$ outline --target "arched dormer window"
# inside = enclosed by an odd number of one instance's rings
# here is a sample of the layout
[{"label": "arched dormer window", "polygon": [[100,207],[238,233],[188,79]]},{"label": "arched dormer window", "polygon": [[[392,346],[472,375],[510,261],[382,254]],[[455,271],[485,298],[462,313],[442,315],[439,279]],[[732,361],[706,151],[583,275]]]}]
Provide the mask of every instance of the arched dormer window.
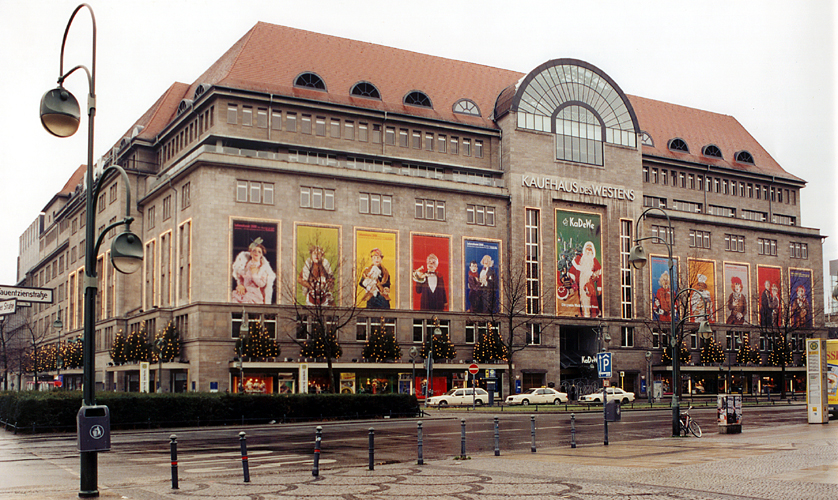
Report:
[{"label": "arched dormer window", "polygon": [[754,164],[754,160],[752,155],[747,151],[743,150],[736,153],[735,158],[736,161],[742,163]]},{"label": "arched dormer window", "polygon": [[674,139],[670,140],[668,147],[670,151],[689,153],[689,148],[685,141],[679,138]]},{"label": "arched dormer window", "polygon": [[191,109],[193,101],[189,99],[182,99],[178,106],[177,112],[177,116],[179,116],[184,113],[189,111],[189,109]]},{"label": "arched dormer window", "polygon": [[309,73],[302,73],[295,79],[294,84],[297,87],[309,88],[319,90],[326,91],[326,86],[323,80],[317,75],[313,73],[307,72]]},{"label": "arched dormer window", "polygon": [[716,145],[711,144],[703,147],[702,153],[704,156],[718,158],[723,158],[722,152]]},{"label": "arched dormer window", "polygon": [[379,90],[372,84],[368,82],[359,82],[353,86],[350,92],[351,95],[356,96],[363,97],[380,100],[381,98]]},{"label": "arched dormer window", "polygon": [[645,146],[654,147],[654,142],[652,136],[646,131],[642,131],[641,134],[640,141],[641,139],[641,144]]},{"label": "arched dormer window", "polygon": [[432,104],[428,96],[424,93],[420,91],[412,91],[405,96],[404,100],[404,104],[422,107],[433,108]]},{"label": "arched dormer window", "polygon": [[461,114],[477,116],[481,116],[480,110],[476,104],[472,101],[468,99],[460,99],[454,103],[452,109],[454,113]]},{"label": "arched dormer window", "polygon": [[202,83],[197,86],[194,93],[193,100],[197,100],[205,93],[211,88],[211,85],[204,83]]}]

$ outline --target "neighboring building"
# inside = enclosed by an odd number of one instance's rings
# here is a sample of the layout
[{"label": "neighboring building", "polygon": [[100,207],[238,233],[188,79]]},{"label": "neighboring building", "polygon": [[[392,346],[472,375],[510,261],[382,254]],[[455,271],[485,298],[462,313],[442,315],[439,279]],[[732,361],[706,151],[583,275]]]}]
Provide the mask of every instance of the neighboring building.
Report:
[{"label": "neighboring building", "polygon": [[[292,304],[307,301],[315,273],[338,301],[356,296],[363,308],[356,322],[338,334],[344,355],[334,364],[347,390],[392,390],[410,383],[413,367],[406,353],[437,326],[448,333],[458,352],[454,360],[434,366],[446,387],[461,383],[479,333],[486,323],[485,308],[511,300],[501,289],[520,275],[520,311],[527,325],[510,374],[506,363],[482,364],[505,382],[511,377],[524,388],[544,385],[593,387],[597,376],[589,367],[600,329],[610,335],[615,368],[612,383],[641,394],[649,375],[671,387],[670,368],[661,362],[668,324],[661,306],[655,302],[666,265],[667,246],[645,241],[652,258],[645,270],[632,272],[627,264],[637,219],[647,207],[666,208],[675,231],[670,235],[663,212],[651,211],[640,226],[641,236],[671,237],[682,284],[701,290],[710,301],[715,337],[725,351],[724,369],[734,364],[737,347],[747,338],[766,360],[772,340],[760,337],[760,294],[766,281],[784,295],[802,285],[809,308],[797,335],[822,335],[821,234],[802,225],[799,202],[805,181],[785,171],[733,117],[627,95],[603,70],[570,58],[549,61],[525,74],[272,25],[259,23],[191,85],[174,83],[100,162],[99,169],[114,161],[128,170],[137,204],[133,229],[144,239],[146,255],[143,271],[127,276],[115,273],[102,246],[97,314],[97,383],[106,390],[139,390],[138,365],[111,366],[108,350],[117,334],[145,327],[151,336],[172,321],[184,342],[180,361],[162,364],[164,390],[237,390],[239,375],[268,392],[314,390],[325,383],[326,363],[298,355],[310,324]],[[32,308],[31,322],[47,329],[61,312],[65,336],[79,336],[82,327],[84,191],[58,196],[47,207],[38,262],[24,268],[26,285],[56,288],[58,303]],[[734,366],[735,374],[699,364],[699,339],[687,334],[692,362],[684,365],[685,390],[760,389],[774,384],[779,367]],[[279,358],[237,363],[235,347],[243,312],[266,323],[283,348]],[[362,363],[363,342],[383,321],[402,346],[403,359],[394,363]],[[97,210],[97,229],[122,216],[123,190],[118,179],[102,189]],[[257,239],[262,245],[265,263],[259,273],[234,279],[247,268],[243,254]],[[328,263],[308,274],[305,262],[319,247]],[[790,371],[793,389],[804,382],[798,351]],[[726,301],[739,283],[743,296],[729,308]],[[77,385],[78,370],[65,373],[68,385]],[[370,272],[375,257],[386,271]],[[435,278],[423,274],[436,265]]]}]

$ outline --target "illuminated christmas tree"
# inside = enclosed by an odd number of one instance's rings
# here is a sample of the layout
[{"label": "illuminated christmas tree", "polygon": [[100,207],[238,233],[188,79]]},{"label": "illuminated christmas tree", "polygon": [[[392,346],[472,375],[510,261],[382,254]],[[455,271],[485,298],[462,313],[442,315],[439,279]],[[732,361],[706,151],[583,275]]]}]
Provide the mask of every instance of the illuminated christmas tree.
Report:
[{"label": "illuminated christmas tree", "polygon": [[701,362],[705,364],[724,363],[724,353],[720,344],[712,337],[705,341],[701,350]]},{"label": "illuminated christmas tree", "polygon": [[70,369],[82,367],[83,361],[83,342],[79,339],[64,342],[61,348],[62,368]]},{"label": "illuminated christmas tree", "polygon": [[401,358],[401,348],[393,333],[387,331],[384,318],[380,318],[379,324],[373,330],[366,341],[362,357],[368,360],[374,361],[397,360]]},{"label": "illuminated christmas tree", "polygon": [[339,359],[342,354],[342,348],[338,342],[336,332],[332,329],[325,329],[317,324],[312,324],[311,329],[312,332],[310,336],[304,343],[301,349],[300,353],[302,357],[311,358],[328,358]]},{"label": "illuminated christmas tree", "polygon": [[146,339],[147,339],[146,325],[143,321],[139,331],[134,331],[130,333],[126,340],[125,357],[126,361],[132,362],[149,361],[149,344]]},{"label": "illuminated christmas tree", "polygon": [[790,342],[783,343],[781,342],[777,342],[774,349],[769,353],[768,360],[768,365],[775,366],[783,366],[783,358],[785,355],[785,365],[788,366],[793,362],[793,356]]},{"label": "illuminated christmas tree", "polygon": [[127,341],[123,334],[122,330],[119,330],[112,343],[110,350],[110,355],[114,365],[124,365],[127,361],[126,353],[127,349]]},{"label": "illuminated christmas tree", "polygon": [[280,348],[275,340],[261,322],[250,322],[248,336],[241,340],[242,356],[261,359],[276,357],[280,355]]},{"label": "illuminated christmas tree", "polygon": [[[683,341],[680,345],[679,356],[679,362],[682,366],[690,363],[691,359],[690,353],[685,343]],[[672,364],[672,356],[673,351],[671,346],[667,346],[664,350],[661,360],[663,364]]]},{"label": "illuminated christmas tree", "polygon": [[486,329],[480,329],[480,333],[473,350],[473,360],[480,362],[487,362],[497,360],[508,360],[508,349],[501,339],[498,330],[489,322]]},{"label": "illuminated christmas tree", "polygon": [[158,353],[162,353],[162,360],[168,362],[174,360],[180,355],[180,343],[179,334],[173,324],[170,321],[163,332],[158,332],[152,345],[150,361],[155,362],[159,361]]},{"label": "illuminated christmas tree", "polygon": [[[432,349],[434,361],[445,359],[454,359],[456,356],[456,350],[449,337],[448,331],[446,328],[441,335],[432,335]],[[427,356],[427,343],[424,343],[421,354],[423,358]],[[435,317],[434,330],[439,329],[439,320]]]},{"label": "illuminated christmas tree", "polygon": [[760,364],[761,358],[758,352],[751,347],[748,335],[745,334],[741,345],[737,353],[736,362],[742,365],[749,363]]}]

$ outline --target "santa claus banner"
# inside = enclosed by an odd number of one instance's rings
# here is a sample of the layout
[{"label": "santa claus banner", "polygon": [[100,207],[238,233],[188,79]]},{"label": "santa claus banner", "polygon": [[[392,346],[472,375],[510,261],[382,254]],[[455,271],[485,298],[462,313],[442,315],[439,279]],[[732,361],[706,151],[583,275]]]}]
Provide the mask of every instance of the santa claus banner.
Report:
[{"label": "santa claus banner", "polygon": [[593,213],[556,210],[557,304],[557,315],[562,316],[594,318],[602,315],[603,268],[601,215]]}]

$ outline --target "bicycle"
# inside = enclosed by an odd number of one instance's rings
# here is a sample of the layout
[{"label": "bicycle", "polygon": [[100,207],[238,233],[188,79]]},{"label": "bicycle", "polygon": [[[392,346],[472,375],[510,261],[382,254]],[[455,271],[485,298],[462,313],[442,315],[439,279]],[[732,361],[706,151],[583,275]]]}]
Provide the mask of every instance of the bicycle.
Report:
[{"label": "bicycle", "polygon": [[695,437],[700,438],[702,435],[702,431],[698,423],[690,416],[689,412],[694,406],[689,406],[688,410],[680,414],[680,423],[681,431],[685,437],[688,435],[688,432],[692,433]]}]

